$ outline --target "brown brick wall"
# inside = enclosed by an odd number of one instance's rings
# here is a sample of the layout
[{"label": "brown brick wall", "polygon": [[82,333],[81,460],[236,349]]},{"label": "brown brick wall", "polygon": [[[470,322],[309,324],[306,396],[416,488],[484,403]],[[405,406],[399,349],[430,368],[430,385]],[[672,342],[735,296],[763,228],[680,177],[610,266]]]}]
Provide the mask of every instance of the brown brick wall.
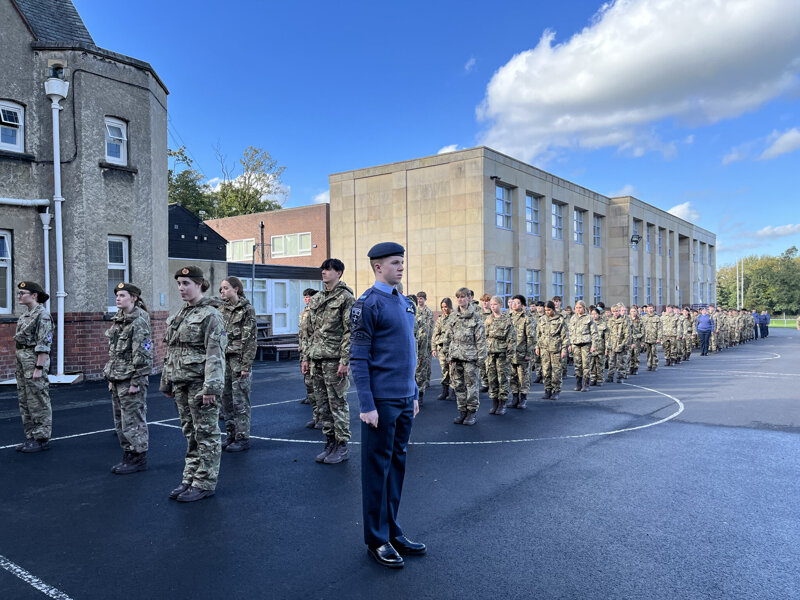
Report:
[{"label": "brown brick wall", "polygon": [[[271,236],[276,235],[311,232],[311,256],[266,259],[266,263],[279,265],[296,266],[319,267],[329,255],[329,204],[316,204],[306,206],[240,216],[209,220],[205,223],[229,241],[253,238],[257,244],[260,243],[260,222],[264,221],[264,242],[269,245]],[[258,254],[255,261],[259,261]]]}]

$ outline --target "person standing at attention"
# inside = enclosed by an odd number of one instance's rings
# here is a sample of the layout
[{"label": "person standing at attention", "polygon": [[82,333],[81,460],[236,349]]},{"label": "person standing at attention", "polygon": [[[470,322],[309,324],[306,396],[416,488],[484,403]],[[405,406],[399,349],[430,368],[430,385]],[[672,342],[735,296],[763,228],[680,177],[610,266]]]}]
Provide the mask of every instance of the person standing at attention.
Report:
[{"label": "person standing at attention", "polygon": [[416,307],[395,289],[404,272],[404,247],[392,242],[383,242],[372,247],[368,254],[376,282],[353,305],[350,313],[351,331],[350,362],[360,404],[362,451],[362,502],[364,526],[364,539],[369,556],[381,565],[390,568],[401,568],[405,562],[401,555],[421,555],[426,553],[426,545],[406,539],[397,517],[405,472],[407,446],[414,419],[418,412],[418,389],[415,381],[416,349],[414,334]]}]

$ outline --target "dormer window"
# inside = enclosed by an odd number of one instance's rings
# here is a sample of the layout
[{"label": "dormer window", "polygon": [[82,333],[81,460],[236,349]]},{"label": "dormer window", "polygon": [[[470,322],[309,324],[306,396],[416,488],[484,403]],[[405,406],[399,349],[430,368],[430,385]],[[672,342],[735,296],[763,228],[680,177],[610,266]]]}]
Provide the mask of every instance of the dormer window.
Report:
[{"label": "dormer window", "polygon": [[105,143],[106,147],[105,154],[107,162],[119,165],[127,165],[127,124],[123,121],[109,117],[105,117]]}]

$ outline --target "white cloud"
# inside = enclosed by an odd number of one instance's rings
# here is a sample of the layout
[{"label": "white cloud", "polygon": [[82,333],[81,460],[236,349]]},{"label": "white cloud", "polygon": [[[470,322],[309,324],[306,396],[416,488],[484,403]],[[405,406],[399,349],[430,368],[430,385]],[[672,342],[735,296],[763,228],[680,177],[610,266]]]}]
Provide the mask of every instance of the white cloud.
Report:
[{"label": "white cloud", "polygon": [[781,134],[774,132],[771,138],[774,138],[771,144],[762,154],[758,160],[767,160],[775,158],[781,155],[793,152],[800,149],[800,130],[793,128]]},{"label": "white cloud", "polygon": [[515,55],[493,75],[477,113],[478,119],[489,124],[481,142],[528,161],[552,149],[616,147],[636,157],[652,151],[675,153],[674,143],[664,143],[652,128],[660,121],[675,118],[689,125],[706,124],[738,116],[798,86],[797,74],[800,69],[800,3],[795,0],[673,0],[617,0],[604,4],[588,26],[564,43],[554,44],[555,33],[546,30],[535,47]]},{"label": "white cloud", "polygon": [[688,145],[690,145],[694,143],[695,136],[693,134],[689,134],[684,140],[684,143]]},{"label": "white cloud", "polygon": [[459,150],[458,144],[450,144],[452,145],[448,145],[441,148],[437,151],[437,155],[452,152]]},{"label": "white cloud", "polygon": [[754,237],[771,239],[793,235],[800,234],[800,224],[788,224],[775,227],[767,226],[755,232]]},{"label": "white cloud", "polygon": [[666,211],[677,217],[690,222],[697,222],[700,218],[700,213],[691,206],[691,202],[687,201],[687,202],[674,206]]},{"label": "white cloud", "polygon": [[474,57],[470,57],[468,61],[464,64],[464,69],[466,73],[470,73],[474,67],[476,63],[476,59]]},{"label": "white cloud", "polygon": [[722,158],[722,165],[726,165],[731,163],[740,161],[744,160],[748,157],[749,153],[747,146],[739,146],[734,148],[727,154]]},{"label": "white cloud", "polygon": [[637,196],[638,192],[637,188],[631,184],[625,184],[620,190],[614,193],[610,194],[610,198],[611,197]]},{"label": "white cloud", "polygon": [[330,195],[329,190],[325,190],[313,196],[312,202],[315,204],[330,203]]}]

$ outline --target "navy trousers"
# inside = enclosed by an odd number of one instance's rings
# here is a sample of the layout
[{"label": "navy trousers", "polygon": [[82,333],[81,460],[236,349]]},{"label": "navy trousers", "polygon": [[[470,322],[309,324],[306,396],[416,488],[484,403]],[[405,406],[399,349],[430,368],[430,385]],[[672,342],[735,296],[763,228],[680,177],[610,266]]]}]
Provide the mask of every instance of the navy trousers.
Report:
[{"label": "navy trousers", "polygon": [[402,536],[402,529],[397,521],[397,517],[405,472],[406,456],[406,449],[413,423],[414,397],[395,399],[374,399],[379,418],[377,428],[372,427],[362,421],[362,501],[365,543],[373,548],[385,544],[392,538]]}]

